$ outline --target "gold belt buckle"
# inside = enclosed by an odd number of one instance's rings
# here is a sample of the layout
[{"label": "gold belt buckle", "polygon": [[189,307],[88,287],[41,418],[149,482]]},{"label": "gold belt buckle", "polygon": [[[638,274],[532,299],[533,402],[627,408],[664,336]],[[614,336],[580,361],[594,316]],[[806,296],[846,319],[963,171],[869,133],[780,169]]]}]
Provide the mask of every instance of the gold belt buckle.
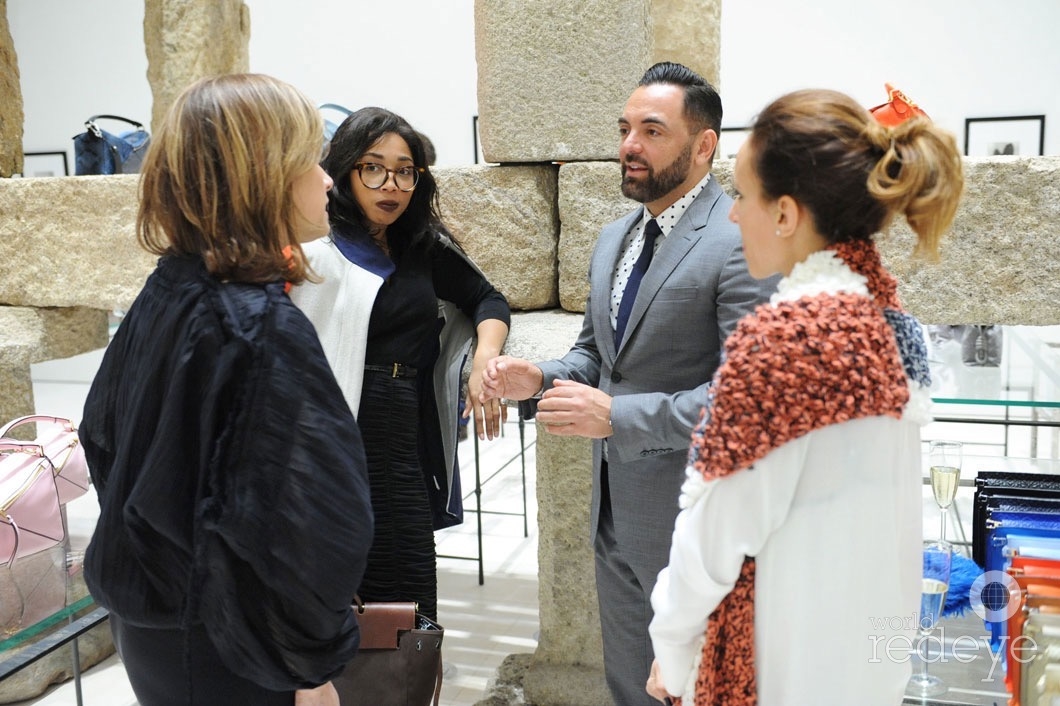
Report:
[{"label": "gold belt buckle", "polygon": [[392,363],[392,378],[395,378],[399,377],[399,372],[400,364],[396,363]]}]

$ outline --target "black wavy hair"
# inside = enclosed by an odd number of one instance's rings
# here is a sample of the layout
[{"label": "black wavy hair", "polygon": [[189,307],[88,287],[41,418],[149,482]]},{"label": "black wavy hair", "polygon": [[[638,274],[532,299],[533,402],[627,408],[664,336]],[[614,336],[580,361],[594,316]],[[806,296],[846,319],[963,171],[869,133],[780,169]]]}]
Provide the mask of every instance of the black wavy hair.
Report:
[{"label": "black wavy hair", "polygon": [[430,226],[433,222],[440,221],[437,204],[437,184],[431,172],[422,136],[404,118],[388,110],[377,107],[366,107],[351,113],[338,127],[331,141],[330,150],[321,164],[335,182],[329,196],[329,213],[332,226],[341,233],[344,223],[368,231],[369,223],[353,192],[350,178],[354,171],[354,165],[360,162],[366,152],[386,134],[393,133],[401,137],[409,147],[415,166],[423,169],[406,210],[387,230],[387,239],[391,252],[398,256],[407,250],[429,247],[434,241]]}]

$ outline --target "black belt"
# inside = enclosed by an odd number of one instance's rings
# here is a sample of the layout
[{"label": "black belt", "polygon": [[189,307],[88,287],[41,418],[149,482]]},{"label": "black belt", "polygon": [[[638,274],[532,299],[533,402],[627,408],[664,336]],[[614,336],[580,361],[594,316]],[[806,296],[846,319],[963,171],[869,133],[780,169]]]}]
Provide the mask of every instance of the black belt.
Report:
[{"label": "black belt", "polygon": [[410,366],[398,363],[384,365],[365,365],[364,368],[367,371],[387,373],[394,378],[412,378],[417,376],[417,369]]}]

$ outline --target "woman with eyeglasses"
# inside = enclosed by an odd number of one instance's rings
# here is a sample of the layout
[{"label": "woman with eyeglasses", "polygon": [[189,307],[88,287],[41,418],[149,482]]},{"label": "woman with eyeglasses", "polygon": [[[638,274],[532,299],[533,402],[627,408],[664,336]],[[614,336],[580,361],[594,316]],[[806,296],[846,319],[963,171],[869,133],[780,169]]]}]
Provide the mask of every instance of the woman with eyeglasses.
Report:
[{"label": "woman with eyeglasses", "polygon": [[365,601],[416,601],[422,614],[437,619],[436,556],[433,531],[462,522],[462,500],[456,456],[458,400],[462,369],[473,336],[477,337],[464,414],[473,414],[480,438],[494,438],[505,415],[497,400],[479,402],[481,374],[487,360],[501,352],[511,320],[508,303],[447,233],[441,232],[435,179],[430,171],[422,138],[405,119],[385,109],[370,106],[349,115],[337,129],[322,165],[335,182],[329,197],[331,235],[304,248],[318,281],[302,283],[291,295],[315,325],[325,352],[362,432],[367,458],[376,530],[359,596]]}]

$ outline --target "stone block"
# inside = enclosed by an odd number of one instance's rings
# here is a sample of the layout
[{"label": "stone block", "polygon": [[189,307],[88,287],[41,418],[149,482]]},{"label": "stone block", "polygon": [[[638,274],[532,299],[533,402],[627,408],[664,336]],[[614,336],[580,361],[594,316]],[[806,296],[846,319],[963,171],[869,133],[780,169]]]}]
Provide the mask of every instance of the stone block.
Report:
[{"label": "stone block", "polygon": [[535,706],[613,706],[614,702],[607,687],[602,667],[594,668],[581,666],[574,664],[539,664],[535,662],[523,677],[523,689],[529,703]]},{"label": "stone block", "polygon": [[105,311],[86,308],[31,308],[0,305],[0,402],[0,423],[19,417],[35,413],[31,372],[32,363],[64,358],[105,347],[108,341],[108,317]]},{"label": "stone block", "polygon": [[721,0],[627,0],[619,4],[602,0],[523,2],[516,0],[475,0],[476,57],[478,70],[479,127],[484,157],[491,162],[583,161],[617,158],[618,152],[616,121],[645,69],[657,61],[669,60],[686,64],[716,85],[719,75]]},{"label": "stone block", "polygon": [[580,314],[567,312],[557,309],[544,311],[522,312],[513,313],[510,333],[505,346],[505,354],[526,359],[534,362],[558,358],[567,353],[578,337],[584,317]]},{"label": "stone block", "polygon": [[617,118],[645,68],[652,63],[651,0],[628,0],[617,5],[610,0],[597,0],[524,2],[519,0],[475,0],[475,46],[478,76],[479,127],[484,156],[488,162],[528,162],[612,159],[617,157]]},{"label": "stone block", "polygon": [[567,311],[584,312],[586,299],[589,292],[589,261],[602,227],[641,206],[624,197],[620,189],[621,169],[617,162],[566,163],[559,168],[559,209],[560,225],[559,248],[559,299],[561,307]]},{"label": "stone block", "polygon": [[[1055,224],[1060,221],[1060,157],[998,157],[964,158],[966,189],[950,232],[944,238],[940,263],[932,263],[912,256],[916,238],[900,215],[887,233],[876,237],[884,260],[899,281],[899,294],[906,308],[925,323],[983,323],[1049,325],[1060,323],[1060,250],[1055,233]],[[559,290],[561,307],[570,311],[582,311],[588,291],[587,266],[601,227],[639,206],[623,197],[619,188],[620,168],[616,163],[563,164],[559,178],[559,207],[561,226],[559,245]],[[733,160],[716,160],[712,171],[723,188],[730,194]]]},{"label": "stone block", "polygon": [[0,281],[0,303],[23,306],[60,307],[86,307],[104,310],[125,309],[132,303],[155,264],[157,258],[141,249],[135,239],[138,175],[120,175],[19,179],[0,179],[0,259],[5,264],[5,275]]},{"label": "stone block", "polygon": [[13,419],[35,413],[34,398],[30,365],[10,367],[0,366],[0,388],[3,392],[0,396],[0,423],[5,423]]},{"label": "stone block", "polygon": [[925,323],[1060,325],[1060,247],[1056,233],[1060,217],[1060,156],[1046,157],[999,157],[965,158],[966,189],[950,233],[943,240],[941,260],[936,264],[911,257],[916,238],[902,218],[897,219],[889,237],[879,239],[885,262],[900,282],[899,293],[906,308]]},{"label": "stone block", "polygon": [[0,0],[0,178],[4,178],[23,171],[23,134],[24,110],[17,54],[10,31],[7,13],[7,0]]},{"label": "stone block", "polygon": [[[625,216],[642,205],[623,196],[620,186],[621,168],[617,162],[566,163],[559,168],[559,209],[560,219],[559,256],[559,304],[566,311],[583,312],[589,291],[588,271],[592,252],[602,228],[609,223]],[[723,187],[730,190],[733,160],[719,160],[714,163],[713,173]]]},{"label": "stone block", "polygon": [[[538,514],[539,552],[540,639],[535,655],[535,665],[547,663],[564,663],[602,669],[602,648],[596,592],[593,551],[589,541],[588,511],[590,506],[592,482],[592,457],[590,439],[552,435],[538,423],[536,452],[537,490],[539,506],[549,510]],[[531,702],[538,702],[528,692]]]},{"label": "stone block", "polygon": [[523,165],[519,166],[477,166],[436,170],[443,219],[471,257],[483,270],[494,286],[506,296],[513,309],[542,309],[556,306],[556,250],[559,227],[556,207],[557,169],[554,165]]},{"label": "stone block", "polygon": [[0,306],[0,329],[3,333],[0,342],[0,369],[3,369],[72,356],[105,347],[108,341],[108,316],[106,311],[87,308],[37,308]]},{"label": "stone block", "polygon": [[721,19],[722,0],[652,0],[652,7],[654,46],[653,61],[672,61],[684,64],[702,76],[720,91]]},{"label": "stone block", "polygon": [[166,0],[145,0],[144,40],[148,63],[147,75],[153,94],[151,125],[156,129],[176,97],[184,88],[202,77],[247,71],[249,66],[250,10],[242,0],[183,0],[177,3]]}]

